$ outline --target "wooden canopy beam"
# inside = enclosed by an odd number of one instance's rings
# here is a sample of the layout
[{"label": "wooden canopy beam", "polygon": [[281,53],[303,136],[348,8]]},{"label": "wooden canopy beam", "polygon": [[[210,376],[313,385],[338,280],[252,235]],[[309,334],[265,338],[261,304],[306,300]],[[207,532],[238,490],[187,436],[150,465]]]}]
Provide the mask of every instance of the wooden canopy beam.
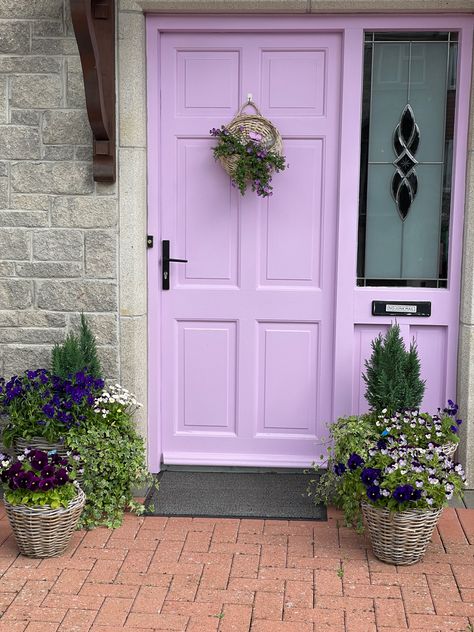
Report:
[{"label": "wooden canopy beam", "polygon": [[72,21],[79,50],[84,79],[87,112],[93,134],[93,175],[96,182],[114,182],[116,177],[115,107],[115,0],[70,0]]}]

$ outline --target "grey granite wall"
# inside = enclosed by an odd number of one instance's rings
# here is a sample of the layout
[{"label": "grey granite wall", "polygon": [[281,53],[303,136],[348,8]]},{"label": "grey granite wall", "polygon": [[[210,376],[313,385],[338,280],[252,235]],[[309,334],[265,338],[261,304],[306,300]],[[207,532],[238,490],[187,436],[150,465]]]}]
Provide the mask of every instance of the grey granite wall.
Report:
[{"label": "grey granite wall", "polygon": [[79,312],[84,309],[96,333],[106,374],[113,379],[119,378],[117,265],[118,215],[115,187],[94,183],[92,176],[92,140],[85,107],[82,73],[70,17],[68,0],[0,0],[0,375],[9,375],[29,367],[48,366],[52,344],[63,339],[68,329],[77,323]]}]

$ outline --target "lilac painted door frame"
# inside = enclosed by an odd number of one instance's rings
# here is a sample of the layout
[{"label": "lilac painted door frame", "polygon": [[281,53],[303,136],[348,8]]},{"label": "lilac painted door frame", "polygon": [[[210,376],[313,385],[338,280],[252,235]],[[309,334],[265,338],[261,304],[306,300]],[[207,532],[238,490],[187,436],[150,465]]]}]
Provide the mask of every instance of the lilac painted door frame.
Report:
[{"label": "lilac painted door frame", "polygon": [[[456,125],[455,165],[465,165],[469,82],[472,33],[472,19],[467,17],[373,17],[369,16],[239,17],[202,16],[198,17],[148,16],[147,21],[147,51],[149,74],[148,90],[149,192],[149,232],[155,235],[155,244],[160,243],[166,213],[162,207],[162,190],[167,188],[161,180],[160,151],[164,140],[161,136],[160,86],[162,82],[160,55],[165,33],[207,32],[224,33],[229,31],[275,33],[295,32],[310,34],[338,33],[342,44],[342,56],[340,66],[340,123],[338,150],[341,161],[334,175],[337,179],[336,225],[333,316],[334,320],[333,355],[330,363],[329,404],[324,413],[328,422],[337,416],[355,411],[359,405],[360,393],[358,374],[368,338],[387,323],[370,316],[370,300],[385,297],[398,300],[414,300],[411,289],[396,289],[396,293],[382,289],[368,291],[355,287],[357,218],[359,175],[360,117],[363,38],[364,30],[458,30],[460,34],[460,69]],[[160,390],[166,382],[161,350],[169,341],[169,333],[162,319],[167,310],[160,287],[160,265],[159,246],[149,252],[149,464],[151,471],[159,471],[163,450],[163,414],[170,415],[169,405]],[[403,321],[405,335],[418,335],[428,353],[427,359],[434,362],[429,352],[440,340],[448,368],[444,376],[437,375],[438,385],[450,396],[454,392],[460,276],[460,257],[455,248],[451,248],[449,290],[440,295],[438,290],[428,299],[434,302],[436,316],[428,326],[429,335],[415,329],[419,322]],[[454,171],[451,243],[461,244],[464,185],[464,167]],[[204,349],[214,334],[200,330],[196,338],[179,322],[174,333],[176,343],[183,353],[185,343],[192,349]],[[216,342],[216,353],[233,346],[236,333],[232,318],[213,328]],[[284,454],[265,463],[240,455],[235,464],[289,464]],[[314,459],[322,452],[314,440]],[[212,462],[212,458],[206,456],[194,462]],[[184,278],[183,273],[176,270],[180,283]],[[277,183],[284,187],[285,173]],[[182,256],[183,252],[173,252],[173,256]],[[208,323],[212,320],[209,314],[204,320]],[[222,121],[216,119],[211,126]]]}]

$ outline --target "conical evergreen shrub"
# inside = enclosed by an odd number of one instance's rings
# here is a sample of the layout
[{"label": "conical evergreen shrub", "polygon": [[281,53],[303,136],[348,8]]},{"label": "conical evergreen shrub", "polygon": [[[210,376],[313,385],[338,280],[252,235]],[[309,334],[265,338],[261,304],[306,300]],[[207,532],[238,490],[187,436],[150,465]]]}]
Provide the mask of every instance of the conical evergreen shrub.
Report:
[{"label": "conical evergreen shrub", "polygon": [[98,355],[95,337],[84,314],[81,312],[81,321],[79,333],[78,335],[72,332],[67,335],[64,343],[55,345],[52,351],[51,365],[52,373],[66,379],[70,375],[86,369],[90,375],[97,378],[102,377],[101,367]]},{"label": "conical evergreen shrub", "polygon": [[372,355],[365,363],[366,373],[362,375],[366,388],[365,396],[372,410],[378,413],[385,408],[390,412],[412,408],[418,408],[422,401],[425,388],[425,381],[420,379],[420,364],[416,344],[413,340],[408,351],[406,349],[400,334],[399,324],[395,324],[390,327],[384,336],[380,335],[372,341]]}]

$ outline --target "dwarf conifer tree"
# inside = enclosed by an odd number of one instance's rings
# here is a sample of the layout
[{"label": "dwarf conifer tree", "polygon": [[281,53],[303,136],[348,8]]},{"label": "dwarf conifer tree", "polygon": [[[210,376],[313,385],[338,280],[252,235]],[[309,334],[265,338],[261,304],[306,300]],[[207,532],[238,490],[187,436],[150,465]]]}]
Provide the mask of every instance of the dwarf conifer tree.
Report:
[{"label": "dwarf conifer tree", "polygon": [[372,341],[372,355],[365,363],[366,373],[362,376],[366,386],[365,396],[372,410],[379,412],[385,408],[390,412],[411,408],[418,408],[421,403],[425,388],[425,381],[420,379],[420,364],[416,344],[413,340],[408,351],[406,349],[400,334],[399,324],[395,324],[390,327],[384,336],[380,335]]},{"label": "dwarf conifer tree", "polygon": [[64,343],[55,345],[52,351],[52,359],[51,361],[53,374],[66,378],[70,375],[82,370],[87,369],[88,373],[95,377],[101,377],[101,367],[98,355],[95,337],[91,330],[85,315],[81,312],[81,320],[79,334],[71,332],[67,335]]}]

